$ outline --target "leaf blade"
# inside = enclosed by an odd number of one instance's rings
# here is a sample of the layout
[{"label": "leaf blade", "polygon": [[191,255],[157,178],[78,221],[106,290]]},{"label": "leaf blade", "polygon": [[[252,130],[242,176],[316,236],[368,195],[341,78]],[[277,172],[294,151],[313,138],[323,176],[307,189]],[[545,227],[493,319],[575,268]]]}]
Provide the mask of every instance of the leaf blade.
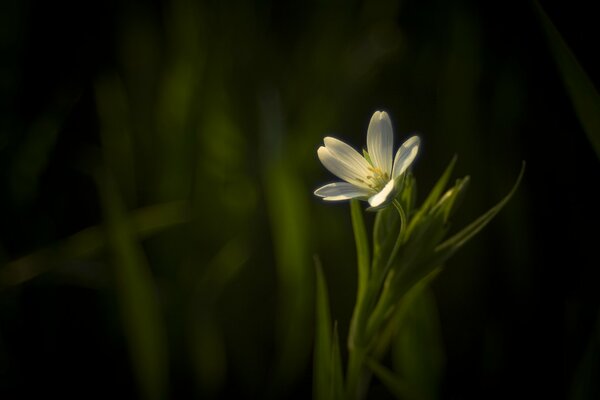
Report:
[{"label": "leaf blade", "polygon": [[278,357],[275,362],[273,381],[277,383],[273,387],[274,393],[290,384],[310,361],[311,333],[303,328],[311,323],[314,295],[313,278],[310,266],[310,236],[308,200],[306,196],[307,192],[292,165],[283,160],[275,160],[265,167],[264,176],[267,183],[265,193],[271,229],[273,236],[280,303],[278,309]]},{"label": "leaf blade", "polygon": [[446,258],[448,257],[480,231],[497,215],[513,196],[519,186],[525,171],[525,162],[523,162],[520,172],[513,186],[507,195],[503,198],[493,207],[459,232],[436,247],[435,251],[438,253],[447,252],[448,254]]},{"label": "leaf blade", "polygon": [[167,394],[168,378],[167,366],[168,362],[165,327],[163,322],[154,282],[142,248],[125,217],[125,210],[118,192],[117,186],[108,173],[98,173],[98,183],[106,225],[107,242],[114,258],[114,271],[117,283],[117,288],[125,332],[128,338],[131,357],[141,391],[142,398],[152,400],[165,398]]},{"label": "leaf blade", "polygon": [[338,327],[337,320],[334,324],[332,340],[331,366],[332,376],[331,386],[332,394],[331,398],[336,400],[340,400],[343,398],[344,388],[343,372],[342,365],[339,341]]},{"label": "leaf blade", "polygon": [[313,399],[318,400],[327,400],[331,398],[331,382],[333,378],[333,373],[331,359],[332,351],[331,320],[327,287],[321,264],[319,259],[315,257],[316,284],[315,319],[315,338],[313,358]]},{"label": "leaf blade", "polygon": [[576,114],[588,138],[598,157],[600,157],[600,95],[588,75],[579,63],[577,59],[553,23],[538,2],[535,0],[534,5],[547,38],[551,52],[554,58],[560,73],[567,92],[571,100]]},{"label": "leaf blade", "polygon": [[411,234],[421,219],[433,208],[440,198],[448,182],[453,171],[458,158],[455,154],[450,162],[428,195],[426,199],[410,221],[408,228],[407,235]]}]

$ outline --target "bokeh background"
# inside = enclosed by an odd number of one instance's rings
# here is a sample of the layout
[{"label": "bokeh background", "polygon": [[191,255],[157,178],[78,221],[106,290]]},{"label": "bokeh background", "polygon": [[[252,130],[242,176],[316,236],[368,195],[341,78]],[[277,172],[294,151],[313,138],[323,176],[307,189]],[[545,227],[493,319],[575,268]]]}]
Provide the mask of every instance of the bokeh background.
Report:
[{"label": "bokeh background", "polygon": [[[315,188],[334,179],[321,165],[315,153],[325,135],[337,136],[358,148],[364,146],[367,124],[374,110],[386,110],[392,118],[397,143],[417,131],[424,141],[414,169],[422,199],[455,153],[459,155],[456,177],[470,174],[473,184],[453,226],[460,227],[484,212],[509,191],[524,159],[528,166],[519,191],[499,216],[451,261],[432,286],[436,301],[439,372],[435,377],[440,398],[600,398],[600,368],[598,218],[600,170],[592,142],[597,100],[564,85],[570,71],[556,55],[568,45],[592,83],[598,83],[597,18],[583,1],[540,4],[557,28],[554,32],[533,2],[420,1],[200,1],[188,0],[78,1],[4,0],[0,18],[0,399],[38,398],[56,394],[63,398],[309,398],[311,394],[314,278],[313,255],[321,258],[329,286],[333,314],[345,339],[354,299],[356,279],[354,246],[348,204],[324,204],[311,194]],[[392,398],[374,378],[370,398]]]}]

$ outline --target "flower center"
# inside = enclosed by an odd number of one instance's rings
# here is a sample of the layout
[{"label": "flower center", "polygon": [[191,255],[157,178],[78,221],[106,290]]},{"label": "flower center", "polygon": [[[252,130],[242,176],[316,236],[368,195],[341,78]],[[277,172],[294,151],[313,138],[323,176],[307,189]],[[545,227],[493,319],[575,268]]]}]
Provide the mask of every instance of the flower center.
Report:
[{"label": "flower center", "polygon": [[377,191],[381,189],[389,182],[390,178],[387,172],[383,172],[381,169],[374,167],[368,167],[369,171],[373,174],[365,176],[367,180],[365,183],[371,188]]}]

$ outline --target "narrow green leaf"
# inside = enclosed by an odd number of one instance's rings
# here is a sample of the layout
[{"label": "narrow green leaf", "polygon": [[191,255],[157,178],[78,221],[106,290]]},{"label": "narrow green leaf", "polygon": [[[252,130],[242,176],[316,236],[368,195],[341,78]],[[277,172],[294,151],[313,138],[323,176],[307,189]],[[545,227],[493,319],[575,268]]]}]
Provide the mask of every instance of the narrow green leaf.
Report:
[{"label": "narrow green leaf", "polygon": [[319,259],[315,256],[316,284],[315,321],[315,333],[313,363],[313,399],[318,400],[330,400],[332,391],[333,367],[332,359],[333,349],[331,334],[331,320],[328,295],[327,287],[321,264]]},{"label": "narrow green leaf", "polygon": [[135,160],[135,145],[130,124],[130,112],[125,89],[120,79],[116,76],[105,76],[96,80],[94,86],[96,106],[100,124],[104,163],[111,171],[117,182],[123,201],[127,204],[135,204],[136,193]]},{"label": "narrow green leaf", "polygon": [[415,228],[402,247],[395,261],[395,267],[399,273],[398,278],[403,274],[411,270],[413,266],[420,263],[424,258],[428,257],[434,251],[435,247],[443,238],[447,234],[448,226],[445,222],[442,214],[432,213],[423,217],[420,222]]},{"label": "narrow green leaf", "polygon": [[357,303],[362,301],[368,283],[370,263],[369,246],[362,211],[358,200],[351,200],[350,204],[351,208],[351,215],[354,234],[357,253],[358,275]]},{"label": "narrow green leaf", "polygon": [[239,273],[249,259],[251,250],[246,239],[242,237],[233,238],[223,246],[206,266],[201,277],[195,285],[195,292],[209,308],[212,308],[224,289]]},{"label": "narrow green leaf", "polygon": [[399,300],[397,305],[393,310],[393,314],[389,319],[385,326],[374,340],[372,353],[375,359],[380,359],[385,355],[397,333],[400,326],[400,323],[405,316],[406,312],[411,309],[411,303],[414,298],[418,296],[419,292],[427,288],[430,283],[437,276],[441,269],[438,268],[431,272],[412,286],[412,288]]},{"label": "narrow green leaf", "polygon": [[450,178],[453,171],[458,158],[455,154],[439,179],[430,192],[428,196],[421,207],[422,211],[426,212],[430,209],[437,203],[445,188]]},{"label": "narrow green leaf", "polygon": [[363,150],[363,154],[364,158],[368,161],[368,163],[372,165],[372,162],[370,156],[366,150],[364,148]]},{"label": "narrow green leaf", "polygon": [[397,399],[406,400],[419,399],[423,398],[415,389],[395,375],[394,373],[373,359],[368,359],[366,363],[369,368],[375,375]]},{"label": "narrow green leaf", "polygon": [[463,245],[491,221],[513,196],[521,181],[525,170],[525,162],[523,162],[522,168],[516,181],[509,193],[498,203],[488,211],[462,230],[436,247],[436,253],[447,253],[446,258]]},{"label": "narrow green leaf", "polygon": [[[457,192],[450,191],[449,198],[441,199],[438,204],[441,212],[433,212],[425,215],[417,225],[397,258],[398,269],[397,273],[390,277],[384,288],[384,293],[389,299],[382,298],[371,315],[368,328],[368,334],[375,333],[389,307],[407,293],[412,287],[441,266],[452,254],[485,226],[504,206],[510,199],[519,185],[524,173],[525,162],[523,166],[515,183],[508,195],[489,211],[451,238],[436,246],[446,234],[448,228],[445,221],[446,217],[445,211],[452,212],[460,198],[452,198],[452,196],[461,196],[468,182],[467,178],[458,181],[454,188]],[[449,206],[448,211],[443,207]],[[452,203],[445,203],[452,200]]]},{"label": "narrow green leaf", "polygon": [[311,332],[305,328],[311,323],[313,304],[313,282],[309,245],[309,227],[308,192],[290,164],[283,160],[273,160],[265,169],[266,197],[275,251],[278,285],[279,302],[278,319],[278,359],[274,368],[273,391],[282,390],[297,377],[310,361]]},{"label": "narrow green leaf", "polygon": [[408,383],[429,399],[438,398],[445,359],[441,334],[439,317],[434,295],[428,285],[417,284],[406,295],[401,303],[397,333],[392,348],[392,358],[395,371]]},{"label": "narrow green leaf", "polygon": [[227,242],[207,264],[200,278],[195,283],[190,302],[187,329],[192,332],[188,337],[190,348],[189,357],[196,374],[194,379],[198,389],[199,396],[203,398],[216,398],[226,381],[227,365],[227,350],[224,335],[215,315],[218,308],[216,304],[224,290],[245,266],[251,251],[247,238],[242,236],[234,238]]},{"label": "narrow green leaf", "polygon": [[116,277],[117,289],[125,331],[128,339],[133,364],[141,391],[141,395],[143,399],[157,400],[166,398],[168,377],[166,335],[165,328],[163,323],[155,285],[142,248],[126,218],[126,213],[115,182],[108,174],[98,173],[98,183],[106,225],[107,241],[114,260],[114,272]]},{"label": "narrow green leaf", "polygon": [[343,373],[342,362],[340,350],[338,330],[337,320],[334,324],[333,333],[333,338],[331,359],[332,383],[331,381],[332,394],[331,398],[337,400],[341,400],[343,397],[344,388]]},{"label": "narrow green leaf", "polygon": [[419,222],[439,200],[445,188],[454,169],[458,157],[454,155],[449,164],[437,182],[432,189],[424,202],[410,222],[407,233],[409,236]]},{"label": "narrow green leaf", "polygon": [[600,96],[593,83],[572,52],[548,16],[536,0],[534,3],[543,28],[548,40],[549,45],[576,113],[582,126],[597,154],[600,158]]},{"label": "narrow green leaf", "polygon": [[439,212],[443,214],[444,218],[444,222],[447,222],[452,213],[457,209],[461,202],[464,197],[467,188],[470,181],[470,177],[466,176],[465,178],[459,179],[456,182],[455,186],[448,190],[434,207],[434,212]]},{"label": "narrow green leaf", "polygon": [[393,319],[395,310],[399,302],[405,301],[407,295],[418,287],[426,285],[436,277],[441,270],[441,263],[434,259],[422,262],[416,263],[404,272],[400,274],[391,275],[384,287],[384,292],[379,301],[368,322],[368,329],[367,336],[374,337],[387,324]]}]

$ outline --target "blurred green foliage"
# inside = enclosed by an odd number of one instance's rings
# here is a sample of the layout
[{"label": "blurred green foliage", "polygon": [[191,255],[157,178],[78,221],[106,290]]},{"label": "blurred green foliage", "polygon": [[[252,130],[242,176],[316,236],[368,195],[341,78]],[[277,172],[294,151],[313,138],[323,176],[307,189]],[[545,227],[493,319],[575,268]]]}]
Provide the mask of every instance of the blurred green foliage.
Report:
[{"label": "blurred green foliage", "polygon": [[[68,397],[211,398],[310,398],[316,286],[312,255],[319,254],[339,337],[346,338],[357,282],[351,223],[346,205],[322,204],[311,193],[330,178],[315,155],[324,135],[337,136],[359,148],[371,113],[382,108],[391,115],[398,141],[417,129],[424,141],[414,172],[421,187],[430,188],[452,154],[460,154],[459,175],[471,174],[470,193],[455,224],[462,227],[504,194],[523,158],[529,171],[509,208],[451,262],[407,317],[411,322],[396,349],[426,347],[433,353],[431,377],[406,352],[390,361],[417,382],[440,378],[443,397],[478,398],[483,393],[537,397],[568,396],[575,376],[581,377],[572,392],[593,398],[599,389],[587,372],[597,370],[596,321],[600,299],[597,288],[598,195],[592,190],[600,178],[596,156],[586,140],[555,67],[535,10],[524,1],[489,6],[473,1],[332,1],[300,2],[180,0],[76,3],[3,1],[0,22],[0,398],[30,398],[51,393]],[[569,32],[597,32],[580,10],[573,22],[561,7],[549,7],[548,14],[573,50],[594,84],[598,72],[588,55],[596,49]],[[372,398],[389,398],[383,369],[372,386]],[[569,95],[576,100],[578,86],[570,86]],[[439,325],[428,318],[438,309]],[[378,223],[367,216],[366,226]],[[340,357],[347,357],[343,342]]]},{"label": "blurred green foliage", "polygon": [[549,46],[553,55],[576,113],[585,132],[599,157],[600,157],[600,96],[593,83],[587,75],[552,22],[539,3],[535,2],[536,9],[538,12],[541,24],[548,38]]}]

